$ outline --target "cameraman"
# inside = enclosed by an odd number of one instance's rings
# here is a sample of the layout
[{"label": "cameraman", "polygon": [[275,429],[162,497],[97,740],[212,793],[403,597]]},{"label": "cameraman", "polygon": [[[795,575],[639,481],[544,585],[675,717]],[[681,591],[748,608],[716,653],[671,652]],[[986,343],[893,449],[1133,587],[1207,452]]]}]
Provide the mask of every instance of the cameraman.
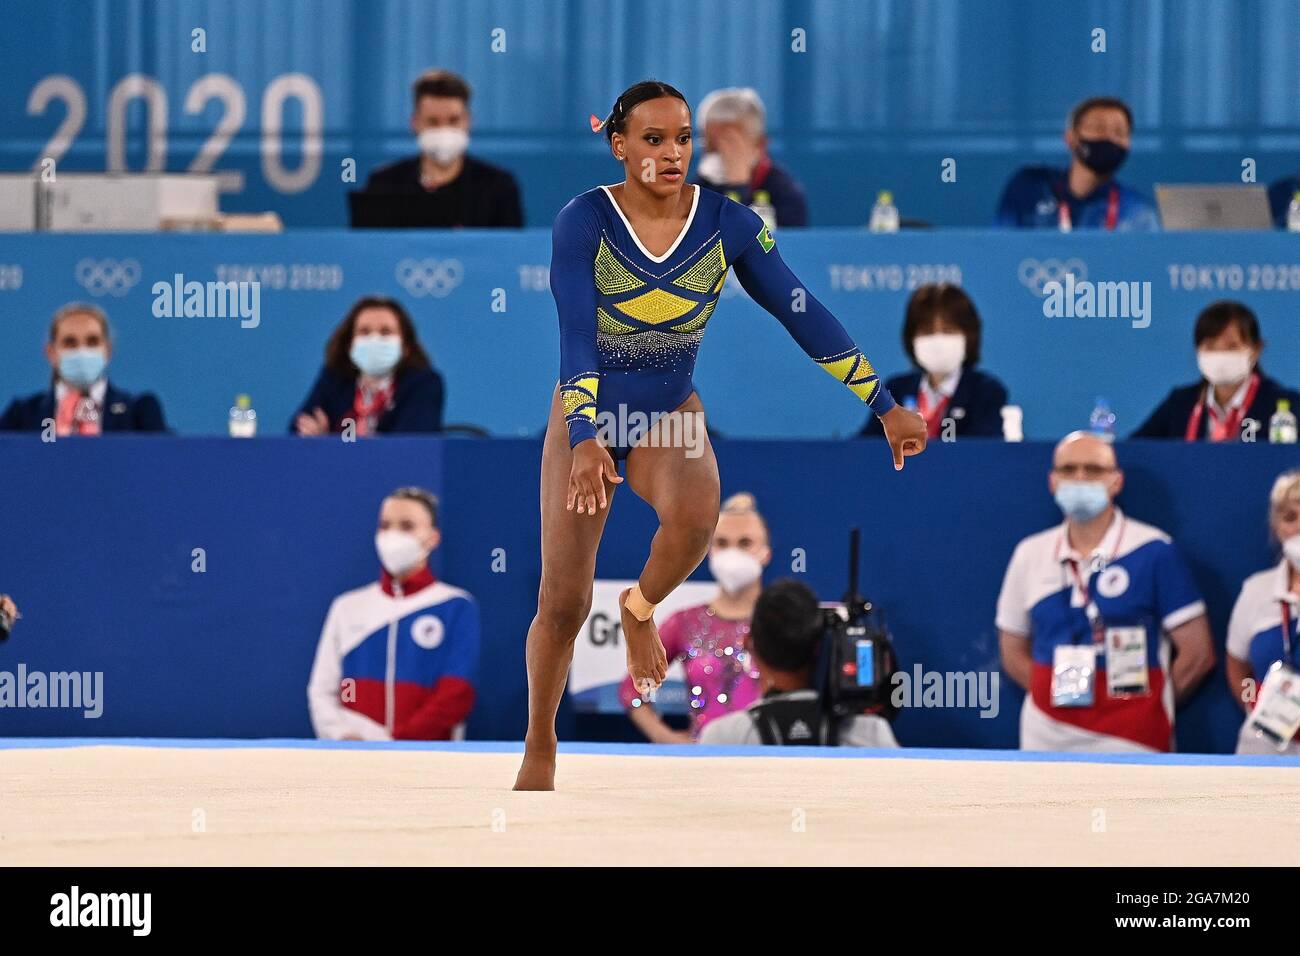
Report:
[{"label": "cameraman", "polygon": [[[698,743],[706,745],[754,745],[764,743],[763,722],[775,727],[776,710],[781,707],[784,744],[822,745],[825,741],[824,728],[818,727],[819,695],[814,688],[814,677],[824,633],[824,617],[815,594],[803,583],[785,579],[766,588],[757,600],[747,641],[765,691],[763,698],[743,710],[714,720],[702,729]],[[839,745],[880,748],[899,746],[887,721],[877,715],[860,714],[844,718],[839,731]],[[808,717],[790,719],[800,703],[806,705]]]}]

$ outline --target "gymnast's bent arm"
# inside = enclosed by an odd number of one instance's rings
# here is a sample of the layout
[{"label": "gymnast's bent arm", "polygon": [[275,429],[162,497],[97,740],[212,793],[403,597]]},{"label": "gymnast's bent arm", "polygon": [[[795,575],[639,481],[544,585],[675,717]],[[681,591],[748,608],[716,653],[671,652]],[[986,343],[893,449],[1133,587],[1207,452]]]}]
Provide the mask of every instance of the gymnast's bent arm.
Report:
[{"label": "gymnast's bent arm", "polygon": [[735,272],[742,286],[754,301],[778,319],[799,345],[817,364],[844,384],[872,408],[881,421],[892,449],[896,469],[902,469],[904,457],[919,454],[926,446],[926,425],[921,416],[897,405],[872,366],[837,319],[803,285],[784,262],[769,235],[764,229],[733,262]]},{"label": "gymnast's bent arm", "polygon": [[612,458],[597,439],[596,406],[600,374],[596,338],[597,301],[594,260],[600,233],[593,211],[581,197],[571,201],[557,216],[553,229],[550,283],[558,314],[560,330],[560,394],[573,458],[566,502],[568,511],[577,507],[578,514],[595,514],[597,505],[602,509],[608,505],[604,482],[622,483]]}]

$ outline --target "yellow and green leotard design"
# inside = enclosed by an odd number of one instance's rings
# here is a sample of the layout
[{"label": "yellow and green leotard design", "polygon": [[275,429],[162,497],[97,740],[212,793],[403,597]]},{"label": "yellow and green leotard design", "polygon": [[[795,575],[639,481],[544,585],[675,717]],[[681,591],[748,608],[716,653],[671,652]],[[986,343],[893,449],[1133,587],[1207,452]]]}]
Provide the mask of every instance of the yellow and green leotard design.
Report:
[{"label": "yellow and green leotard design", "polygon": [[[571,446],[597,436],[602,413],[637,412],[650,416],[677,408],[690,394],[697,350],[731,268],[752,299],[779,319],[804,351],[881,415],[895,404],[869,362],[833,315],[806,290],[785,264],[758,215],[718,193],[692,185],[695,195],[689,220],[674,245],[663,256],[653,256],[643,248],[605,186],[585,192],[566,205],[554,223],[550,282],[559,315],[561,338],[561,393]],[[624,457],[628,449],[610,444],[617,457]]]}]

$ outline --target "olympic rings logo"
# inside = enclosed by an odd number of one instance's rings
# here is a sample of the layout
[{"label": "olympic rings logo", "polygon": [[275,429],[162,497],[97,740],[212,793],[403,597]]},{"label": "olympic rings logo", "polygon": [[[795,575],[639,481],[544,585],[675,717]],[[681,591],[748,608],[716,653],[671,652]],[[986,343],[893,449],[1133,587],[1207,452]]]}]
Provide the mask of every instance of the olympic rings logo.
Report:
[{"label": "olympic rings logo", "polygon": [[400,261],[396,268],[396,279],[409,294],[417,298],[429,296],[441,298],[450,294],[463,280],[464,270],[461,262],[456,259],[441,260],[430,258],[415,260],[408,258]]},{"label": "olympic rings logo", "polygon": [[1087,279],[1087,265],[1079,258],[1072,258],[1062,261],[1054,258],[1041,261],[1030,258],[1021,261],[1018,268],[1018,278],[1023,285],[1037,296],[1043,296],[1045,284],[1049,282],[1062,282],[1067,274],[1073,274],[1077,282]]},{"label": "olympic rings logo", "polygon": [[134,259],[117,260],[111,259],[95,260],[87,258],[81,260],[76,264],[74,272],[76,281],[92,295],[98,297],[106,295],[117,297],[124,296],[141,278],[141,267],[138,261]]}]

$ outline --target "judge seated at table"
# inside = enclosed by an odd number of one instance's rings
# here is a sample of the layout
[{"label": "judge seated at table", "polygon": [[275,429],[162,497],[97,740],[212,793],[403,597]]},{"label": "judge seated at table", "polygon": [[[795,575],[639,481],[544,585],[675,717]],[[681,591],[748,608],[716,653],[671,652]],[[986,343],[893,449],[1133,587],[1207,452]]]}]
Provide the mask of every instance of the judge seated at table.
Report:
[{"label": "judge seated at table", "polygon": [[1277,410],[1279,401],[1288,401],[1293,413],[1300,409],[1300,395],[1265,374],[1259,364],[1264,344],[1256,314],[1240,302],[1222,301],[1211,304],[1198,315],[1193,335],[1201,379],[1196,383],[1174,388],[1131,437],[1138,438],[1159,438],[1217,442],[1268,441],[1268,423]]},{"label": "judge seated at table", "polygon": [[74,301],[62,307],[53,315],[44,354],[53,371],[50,387],[31,395],[15,398],[0,417],[0,431],[20,431],[39,432],[51,428],[57,438],[70,436],[93,437],[108,432],[163,432],[167,431],[161,401],[151,393],[130,393],[110,382],[106,372],[114,350],[106,313],[96,305]]}]

